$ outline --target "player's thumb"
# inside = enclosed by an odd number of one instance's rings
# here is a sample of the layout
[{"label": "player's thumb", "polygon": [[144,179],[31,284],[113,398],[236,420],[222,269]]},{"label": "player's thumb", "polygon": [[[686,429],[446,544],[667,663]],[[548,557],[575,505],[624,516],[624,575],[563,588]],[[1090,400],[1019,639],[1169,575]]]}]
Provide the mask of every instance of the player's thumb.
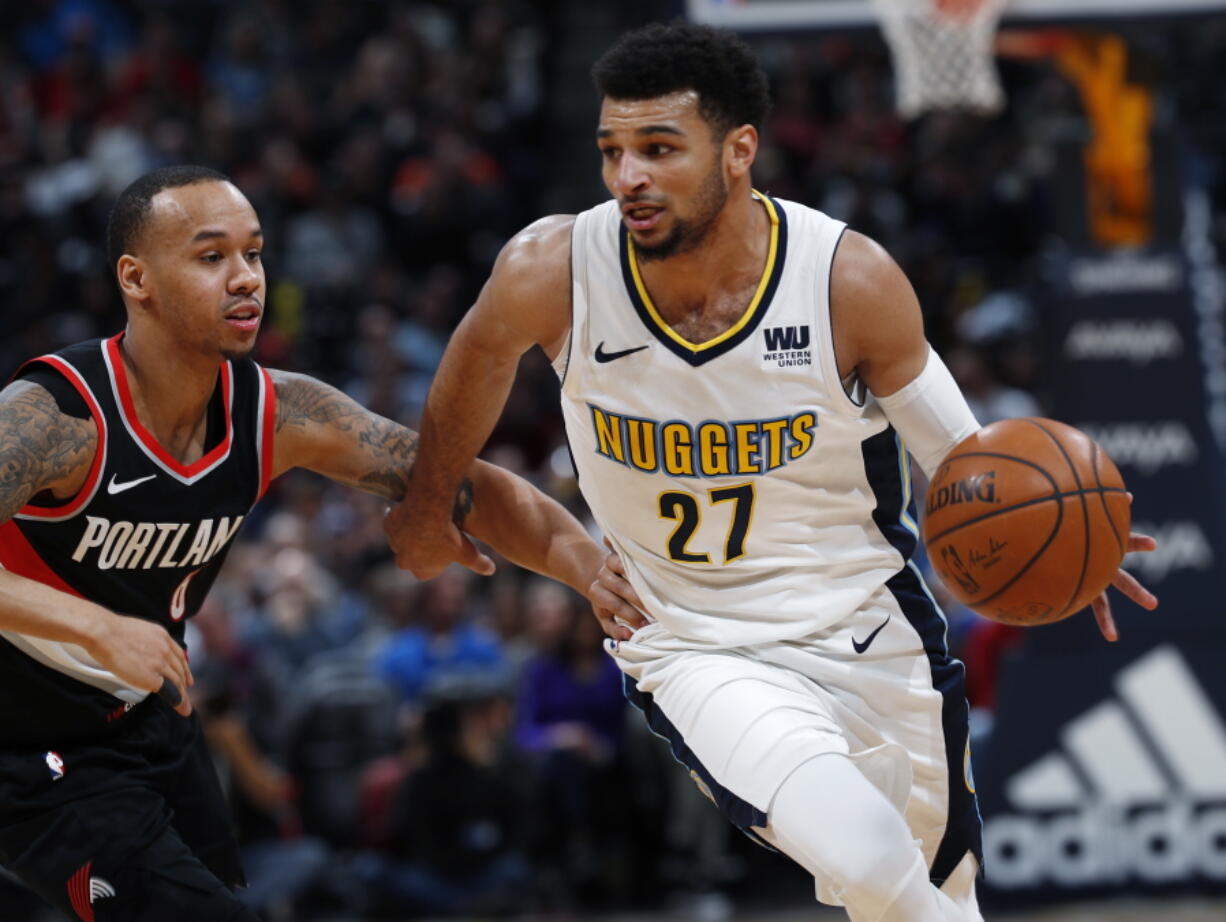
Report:
[{"label": "player's thumb", "polygon": [[457,559],[464,566],[480,575],[489,576],[495,572],[495,565],[492,559],[480,551],[462,531],[459,536],[460,544],[460,553]]}]

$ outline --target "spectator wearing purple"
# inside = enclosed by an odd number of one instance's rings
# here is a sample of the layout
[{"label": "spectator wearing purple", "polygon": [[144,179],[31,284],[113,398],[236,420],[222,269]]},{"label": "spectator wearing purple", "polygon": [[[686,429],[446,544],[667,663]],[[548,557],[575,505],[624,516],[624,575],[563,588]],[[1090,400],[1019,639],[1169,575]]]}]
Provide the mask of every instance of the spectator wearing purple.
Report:
[{"label": "spectator wearing purple", "polygon": [[537,846],[539,860],[561,872],[567,886],[586,899],[617,896],[627,886],[625,850],[617,847],[627,836],[627,810],[606,793],[625,783],[624,738],[626,707],[619,670],[603,650],[599,624],[569,591],[554,582],[534,581],[527,590],[525,608],[538,652],[523,665],[519,687],[516,742],[536,759],[538,767],[534,815],[540,824]]}]

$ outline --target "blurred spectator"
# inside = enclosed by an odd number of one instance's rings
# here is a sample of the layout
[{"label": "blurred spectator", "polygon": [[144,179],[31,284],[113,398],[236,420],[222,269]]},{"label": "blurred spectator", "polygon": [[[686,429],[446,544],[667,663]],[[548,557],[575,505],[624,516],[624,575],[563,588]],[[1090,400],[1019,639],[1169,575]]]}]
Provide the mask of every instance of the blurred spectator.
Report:
[{"label": "blurred spectator", "polygon": [[588,889],[587,897],[618,895],[626,886],[625,845],[632,802],[616,793],[624,788],[626,707],[621,672],[603,650],[601,629],[584,601],[557,583],[533,580],[526,594],[526,611],[538,653],[522,666],[517,707],[516,738],[522,749],[536,756],[538,781],[533,809],[541,824],[538,857],[561,871],[565,882],[574,890]]},{"label": "blurred spectator", "polygon": [[437,577],[419,588],[415,614],[416,622],[393,633],[375,657],[379,673],[388,680],[405,701],[418,702],[429,684],[445,676],[486,675],[499,672],[505,664],[495,635],[474,623],[471,601],[472,572],[454,564]]},{"label": "blurred spectator", "polygon": [[320,566],[317,558],[301,549],[288,547],[271,554],[259,579],[262,596],[256,611],[245,613],[243,624],[243,639],[248,646],[259,651],[269,668],[286,677],[293,675],[314,656],[345,646],[363,631],[366,613],[363,600],[341,591],[332,575]]},{"label": "blurred spectator", "polygon": [[510,784],[500,758],[510,719],[510,701],[486,680],[461,678],[437,683],[427,702],[421,723],[421,763],[409,771],[394,799],[389,852],[365,854],[356,865],[377,910],[424,915],[452,916],[517,912],[529,905],[534,875],[523,850],[527,814],[515,788]]},{"label": "blurred spectator", "polygon": [[980,351],[966,345],[948,352],[945,357],[950,371],[960,388],[977,420],[984,425],[1004,419],[1042,415],[1041,409],[1034,396],[1022,390],[1005,386],[996,378]]},{"label": "blurred spectator", "polygon": [[105,0],[36,0],[26,6],[24,13],[25,25],[20,28],[20,46],[27,60],[40,72],[46,72],[61,64],[74,45],[107,62],[117,59],[130,44],[131,37],[129,21],[118,6]]}]

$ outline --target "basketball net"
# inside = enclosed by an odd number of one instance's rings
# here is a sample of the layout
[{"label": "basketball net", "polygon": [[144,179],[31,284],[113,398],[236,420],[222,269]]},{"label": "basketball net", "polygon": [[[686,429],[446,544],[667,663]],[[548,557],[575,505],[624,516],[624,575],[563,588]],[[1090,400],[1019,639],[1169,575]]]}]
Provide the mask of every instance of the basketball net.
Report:
[{"label": "basketball net", "polygon": [[930,110],[961,109],[990,114],[1003,108],[1004,100],[993,58],[993,44],[997,27],[1007,0],[872,0],[893,56],[898,111],[910,119]]}]

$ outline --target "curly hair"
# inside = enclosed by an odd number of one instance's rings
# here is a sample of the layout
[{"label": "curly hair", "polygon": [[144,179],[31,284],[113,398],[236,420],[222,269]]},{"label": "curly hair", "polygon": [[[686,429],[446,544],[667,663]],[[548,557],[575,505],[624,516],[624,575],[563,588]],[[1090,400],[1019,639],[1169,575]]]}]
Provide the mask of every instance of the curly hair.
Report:
[{"label": "curly hair", "polygon": [[148,216],[152,199],[164,189],[181,187],[203,182],[229,182],[229,178],[216,170],[199,165],[175,165],[156,169],[139,177],[121,192],[111,210],[106,231],[107,256],[113,268],[121,256],[129,252],[143,229]]},{"label": "curly hair", "polygon": [[732,32],[677,20],[669,24],[655,23],[627,32],[601,56],[591,70],[600,97],[621,100],[643,100],[685,90],[695,90],[699,99],[699,112],[719,137],[739,125],[750,124],[759,130],[770,107],[768,81],[753,51]]}]

